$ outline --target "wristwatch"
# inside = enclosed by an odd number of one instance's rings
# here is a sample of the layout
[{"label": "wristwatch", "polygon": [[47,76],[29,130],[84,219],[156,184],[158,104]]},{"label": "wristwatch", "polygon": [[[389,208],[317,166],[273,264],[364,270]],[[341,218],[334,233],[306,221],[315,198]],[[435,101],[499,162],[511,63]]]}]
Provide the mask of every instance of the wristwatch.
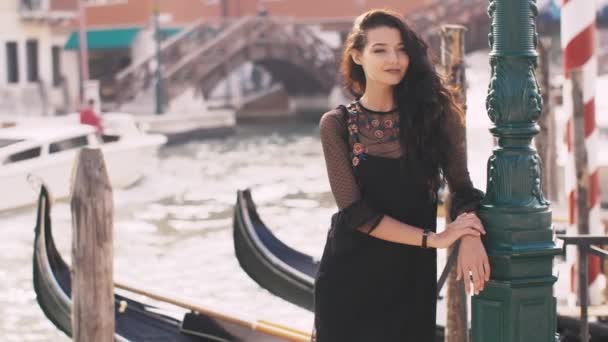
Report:
[{"label": "wristwatch", "polygon": [[427,241],[428,237],[430,234],[431,230],[429,229],[424,229],[423,233],[422,234],[422,240],[421,247],[424,248],[430,248],[427,245]]}]

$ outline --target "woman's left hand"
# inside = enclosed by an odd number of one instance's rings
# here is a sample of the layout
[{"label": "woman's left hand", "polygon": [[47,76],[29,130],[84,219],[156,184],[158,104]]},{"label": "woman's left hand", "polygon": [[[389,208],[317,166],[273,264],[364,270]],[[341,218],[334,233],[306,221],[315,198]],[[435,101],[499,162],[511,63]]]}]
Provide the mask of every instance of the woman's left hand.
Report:
[{"label": "woman's left hand", "polygon": [[471,293],[471,281],[468,273],[472,273],[472,278],[474,294],[476,295],[484,289],[486,283],[490,278],[490,266],[487,254],[484,246],[479,237],[465,236],[461,239],[458,256],[457,269],[457,281],[463,278],[466,294]]}]

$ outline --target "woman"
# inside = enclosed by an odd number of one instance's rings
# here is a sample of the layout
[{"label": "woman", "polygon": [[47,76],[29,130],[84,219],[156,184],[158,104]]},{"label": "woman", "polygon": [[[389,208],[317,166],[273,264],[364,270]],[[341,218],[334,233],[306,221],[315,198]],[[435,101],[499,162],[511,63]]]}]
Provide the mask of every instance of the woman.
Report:
[{"label": "woman", "polygon": [[[426,44],[406,24],[402,16],[390,10],[373,10],[358,17],[346,42],[341,64],[341,72],[347,87],[357,100],[346,106],[341,106],[324,114],[320,122],[321,139],[331,188],[339,210],[333,217],[315,286],[315,328],[317,342],[389,342],[394,341],[433,342],[435,338],[436,286],[436,248],[446,248],[458,240],[462,240],[457,274],[466,274],[466,288],[469,293],[469,272],[473,274],[475,294],[481,291],[485,282],[489,280],[489,264],[479,236],[486,232],[474,212],[484,194],[472,186],[467,170],[463,113],[433,68]],[[436,233],[437,191],[444,175],[453,195],[451,215],[454,220],[440,233]]]}]

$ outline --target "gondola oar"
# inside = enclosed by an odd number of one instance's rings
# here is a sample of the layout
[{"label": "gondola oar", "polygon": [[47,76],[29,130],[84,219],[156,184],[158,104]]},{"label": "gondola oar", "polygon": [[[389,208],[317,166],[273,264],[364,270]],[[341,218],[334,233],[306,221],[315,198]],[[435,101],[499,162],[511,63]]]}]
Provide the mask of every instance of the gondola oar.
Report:
[{"label": "gondola oar", "polygon": [[[263,321],[251,321],[238,317],[213,311],[188,301],[169,297],[150,290],[146,290],[120,282],[113,285],[118,288],[147,296],[160,301],[188,309],[182,321],[162,313],[157,308],[115,293],[114,298],[116,327],[115,336],[116,341],[147,342],[158,341],[191,342],[215,341],[220,342],[249,341],[254,342],[281,342],[290,341],[297,342],[310,341],[310,336],[303,332],[276,324]],[[33,266],[33,281],[38,303],[50,321],[68,336],[72,337],[71,317],[71,280],[69,267],[57,250],[52,235],[50,211],[51,207],[50,195],[43,185],[40,192],[37,223],[35,231]]]},{"label": "gondola oar", "polygon": [[121,281],[114,281],[115,287],[134,293],[142,295],[163,302],[167,303],[199,313],[248,328],[254,331],[258,331],[266,334],[296,342],[310,342],[311,338],[310,334],[288,327],[275,323],[262,320],[251,321],[241,317],[238,317],[232,314],[229,315],[206,308],[197,304],[193,304],[194,300],[188,300],[166,295],[151,289],[145,289],[139,286],[135,286]]}]

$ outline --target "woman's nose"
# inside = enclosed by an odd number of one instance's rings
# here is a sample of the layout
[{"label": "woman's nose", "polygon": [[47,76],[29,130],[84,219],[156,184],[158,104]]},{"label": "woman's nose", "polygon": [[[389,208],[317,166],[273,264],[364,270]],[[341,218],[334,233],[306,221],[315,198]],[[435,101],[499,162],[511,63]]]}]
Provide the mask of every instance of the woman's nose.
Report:
[{"label": "woman's nose", "polygon": [[393,51],[388,54],[388,59],[391,64],[395,64],[398,63],[399,57],[397,53],[398,52]]}]

